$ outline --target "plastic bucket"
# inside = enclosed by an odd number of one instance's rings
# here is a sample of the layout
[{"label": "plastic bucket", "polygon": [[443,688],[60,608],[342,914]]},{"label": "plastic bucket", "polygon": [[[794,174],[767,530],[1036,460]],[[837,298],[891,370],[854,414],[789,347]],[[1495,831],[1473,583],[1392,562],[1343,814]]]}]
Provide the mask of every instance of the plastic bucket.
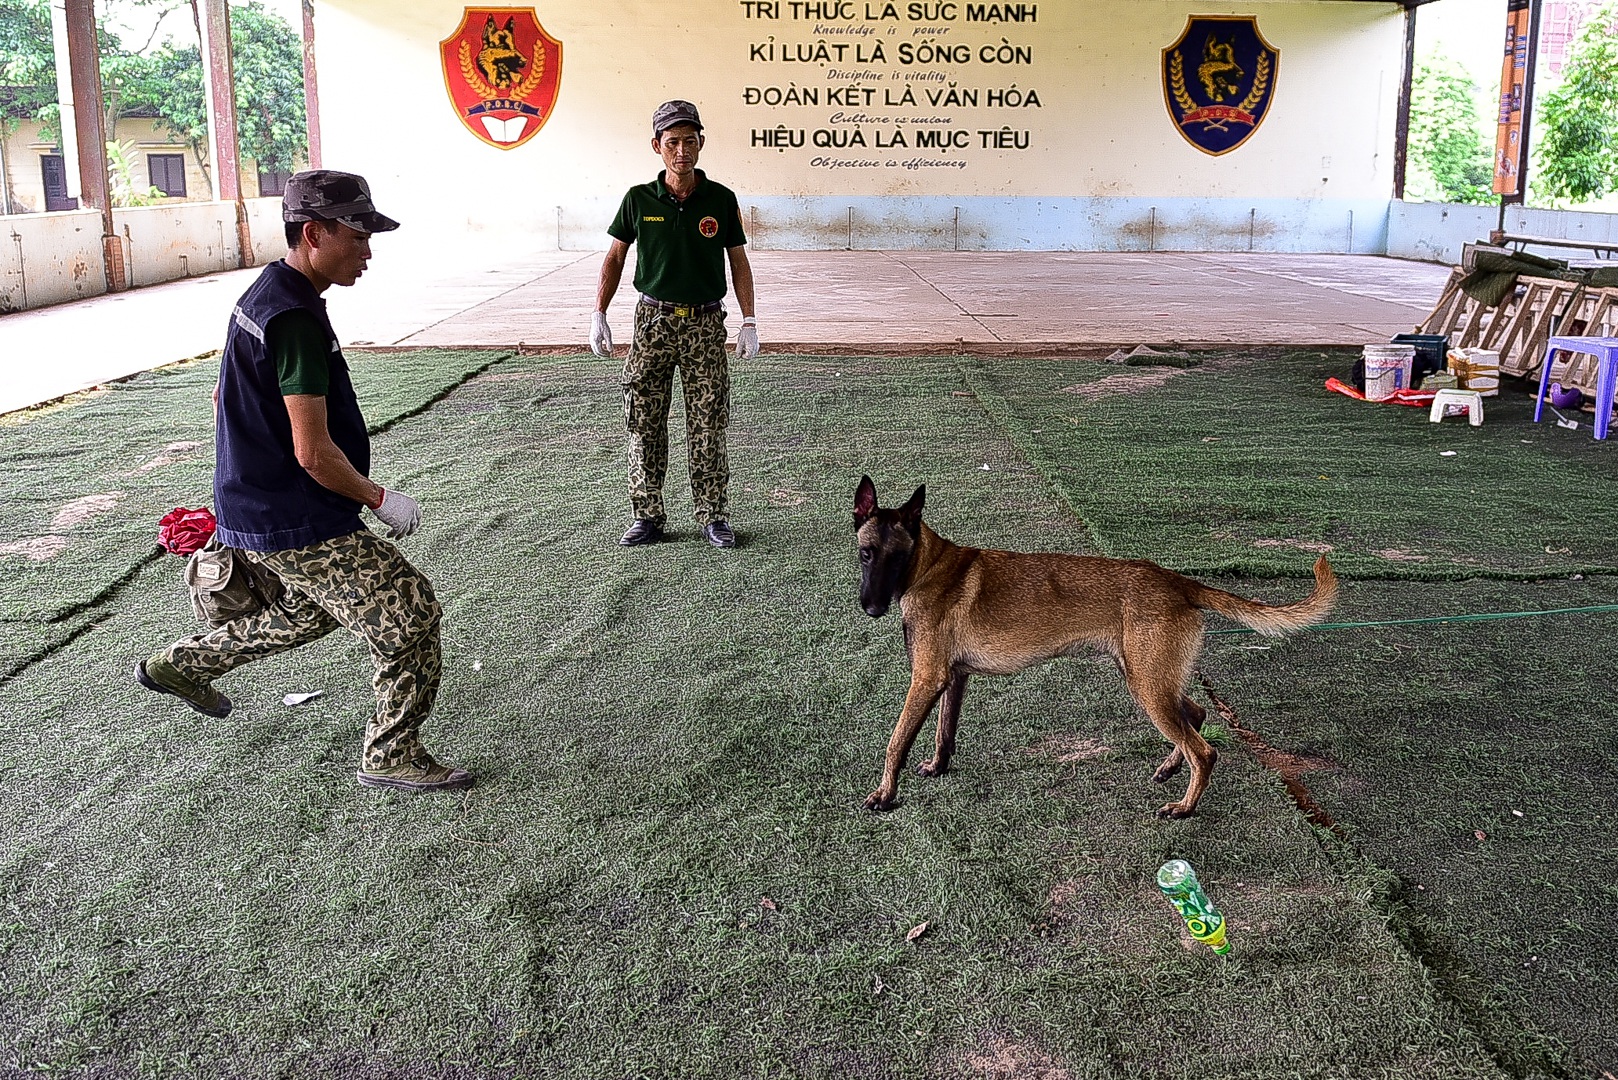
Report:
[{"label": "plastic bucket", "polygon": [[1410,384],[1412,388],[1422,387],[1425,376],[1445,370],[1448,347],[1448,337],[1444,335],[1413,333],[1396,334],[1389,340],[1396,344],[1409,344],[1417,347]]},{"label": "plastic bucket", "polygon": [[1365,377],[1365,395],[1368,400],[1379,401],[1388,399],[1398,390],[1410,386],[1416,346],[1405,344],[1371,344],[1364,347],[1363,354]]}]

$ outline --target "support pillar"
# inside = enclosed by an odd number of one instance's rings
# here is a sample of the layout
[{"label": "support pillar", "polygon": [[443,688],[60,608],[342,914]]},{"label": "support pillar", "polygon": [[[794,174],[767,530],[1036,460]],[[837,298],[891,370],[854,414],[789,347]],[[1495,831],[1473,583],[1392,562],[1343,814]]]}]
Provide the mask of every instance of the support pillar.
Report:
[{"label": "support pillar", "polygon": [[1394,157],[1393,195],[1395,199],[1402,200],[1405,194],[1407,171],[1410,118],[1418,7],[1408,5],[1405,10],[1404,33],[1404,51],[1400,89],[1397,105]]},{"label": "support pillar", "polygon": [[319,101],[315,51],[314,0],[302,0],[302,34],[307,136],[307,161],[310,169],[322,169],[322,157]]},{"label": "support pillar", "polygon": [[77,132],[72,81],[72,64],[69,52],[65,0],[53,0],[50,6],[54,59],[56,74],[59,129],[58,141],[62,151],[66,187],[65,195],[77,202],[81,195],[80,189]]},{"label": "support pillar", "polygon": [[238,266],[244,268],[254,265],[253,249],[247,216],[241,190],[229,14],[226,0],[203,0],[202,43],[204,55],[215,197],[218,201],[234,203],[239,251]]},{"label": "support pillar", "polygon": [[66,0],[64,12],[77,142],[81,206],[98,209],[101,213],[103,253],[108,291],[115,292],[127,289],[127,272],[122,241],[114,231],[107,162],[103,98],[93,0]]}]

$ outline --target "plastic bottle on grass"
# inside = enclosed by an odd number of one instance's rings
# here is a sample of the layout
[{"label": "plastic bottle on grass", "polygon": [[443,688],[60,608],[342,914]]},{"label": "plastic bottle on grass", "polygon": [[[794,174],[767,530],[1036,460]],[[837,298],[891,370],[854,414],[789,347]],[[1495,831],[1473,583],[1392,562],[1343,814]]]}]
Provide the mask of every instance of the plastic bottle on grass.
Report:
[{"label": "plastic bottle on grass", "polygon": [[1225,935],[1225,920],[1203,890],[1190,864],[1177,859],[1165,863],[1159,870],[1156,878],[1158,886],[1183,919],[1192,937],[1209,946],[1216,955],[1226,955],[1232,947]]}]

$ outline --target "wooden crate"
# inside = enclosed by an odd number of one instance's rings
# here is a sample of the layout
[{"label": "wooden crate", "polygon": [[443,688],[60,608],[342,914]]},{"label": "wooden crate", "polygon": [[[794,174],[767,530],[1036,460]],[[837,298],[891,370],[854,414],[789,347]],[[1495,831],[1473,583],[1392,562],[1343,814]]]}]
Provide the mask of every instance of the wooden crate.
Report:
[{"label": "wooden crate", "polygon": [[1553,324],[1565,323],[1567,313],[1577,305],[1586,291],[1576,283],[1553,279],[1520,278],[1518,294],[1509,301],[1510,312],[1499,319],[1500,332],[1482,345],[1500,351],[1502,374],[1520,377],[1533,377],[1537,374]]},{"label": "wooden crate", "polygon": [[[1557,336],[1618,336],[1618,287],[1584,291],[1557,330]],[[1583,353],[1569,353],[1559,350],[1552,357],[1552,379],[1565,386],[1576,386],[1592,398],[1595,394],[1598,365],[1596,358]],[[1543,339],[1537,354],[1533,359],[1531,377],[1537,381],[1545,347]]]},{"label": "wooden crate", "polygon": [[[1519,277],[1514,291],[1496,307],[1488,307],[1468,297],[1459,287],[1467,270],[1456,266],[1432,312],[1418,328],[1420,332],[1446,335],[1451,348],[1485,348],[1499,352],[1501,374],[1538,381],[1549,336],[1618,336],[1618,288],[1589,289],[1578,283],[1553,278]],[[1569,357],[1559,353],[1554,362],[1553,377],[1593,394],[1596,370],[1594,359],[1580,355]]]}]

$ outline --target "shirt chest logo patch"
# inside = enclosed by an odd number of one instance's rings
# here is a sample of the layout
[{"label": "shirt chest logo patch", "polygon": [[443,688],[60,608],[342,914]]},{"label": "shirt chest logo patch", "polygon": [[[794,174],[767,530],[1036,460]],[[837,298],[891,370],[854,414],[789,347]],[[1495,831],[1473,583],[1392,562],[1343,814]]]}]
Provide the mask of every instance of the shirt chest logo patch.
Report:
[{"label": "shirt chest logo patch", "polygon": [[705,216],[698,222],[698,230],[702,236],[709,238],[716,236],[719,229],[719,225],[717,219],[712,216]]}]

